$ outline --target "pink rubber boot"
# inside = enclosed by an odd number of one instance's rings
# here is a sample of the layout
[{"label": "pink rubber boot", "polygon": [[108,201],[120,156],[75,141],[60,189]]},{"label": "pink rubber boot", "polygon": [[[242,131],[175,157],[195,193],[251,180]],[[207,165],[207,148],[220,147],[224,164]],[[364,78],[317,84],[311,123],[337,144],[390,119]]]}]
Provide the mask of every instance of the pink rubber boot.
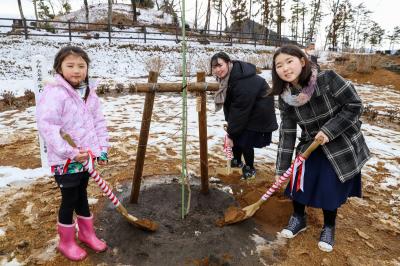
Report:
[{"label": "pink rubber boot", "polygon": [[75,238],[75,223],[70,225],[67,225],[59,223],[57,225],[58,229],[58,233],[60,238],[58,249],[64,256],[71,260],[76,261],[83,260],[87,255],[86,251],[83,249],[76,243]]},{"label": "pink rubber boot", "polygon": [[92,249],[97,252],[101,252],[106,251],[107,247],[106,243],[98,239],[95,233],[95,231],[93,225],[93,215],[89,217],[85,217],[77,215],[77,219],[78,227],[79,228],[78,235],[78,239]]}]

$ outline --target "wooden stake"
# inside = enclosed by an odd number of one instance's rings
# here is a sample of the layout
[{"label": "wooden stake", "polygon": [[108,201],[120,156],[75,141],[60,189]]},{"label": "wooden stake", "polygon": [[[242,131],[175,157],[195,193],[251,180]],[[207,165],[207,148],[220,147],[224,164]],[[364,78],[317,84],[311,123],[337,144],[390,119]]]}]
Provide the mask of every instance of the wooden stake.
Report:
[{"label": "wooden stake", "polygon": [[[198,112],[199,128],[200,153],[200,159],[201,181],[201,192],[206,195],[209,191],[208,168],[208,155],[207,132],[207,119],[206,110],[207,112],[206,105],[206,88],[205,85],[203,90],[199,92],[199,97],[201,97],[201,105],[200,112]],[[205,84],[205,72],[197,72],[197,83],[202,82]]]},{"label": "wooden stake", "polygon": [[[144,163],[150,127],[153,107],[154,106],[155,90],[150,91],[146,93],[144,108],[142,118],[141,129],[140,131],[139,142],[137,150],[136,161],[134,175],[132,183],[131,195],[130,200],[131,203],[137,203],[139,195]],[[158,79],[158,73],[150,70],[148,79],[148,83],[156,84]]]}]

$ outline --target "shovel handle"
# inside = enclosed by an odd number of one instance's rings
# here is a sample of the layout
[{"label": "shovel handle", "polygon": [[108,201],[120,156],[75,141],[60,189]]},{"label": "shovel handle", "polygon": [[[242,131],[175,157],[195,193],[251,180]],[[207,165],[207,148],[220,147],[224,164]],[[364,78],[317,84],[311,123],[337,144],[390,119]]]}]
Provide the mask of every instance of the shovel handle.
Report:
[{"label": "shovel handle", "polygon": [[75,143],[72,139],[70,135],[66,133],[61,131],[60,134],[62,138],[66,141],[67,141],[67,142],[71,147],[76,148],[77,148],[77,145]]},{"label": "shovel handle", "polygon": [[319,139],[315,139],[302,155],[303,158],[307,159],[314,150],[319,147],[319,146],[323,141],[323,139],[321,138],[317,138]]}]

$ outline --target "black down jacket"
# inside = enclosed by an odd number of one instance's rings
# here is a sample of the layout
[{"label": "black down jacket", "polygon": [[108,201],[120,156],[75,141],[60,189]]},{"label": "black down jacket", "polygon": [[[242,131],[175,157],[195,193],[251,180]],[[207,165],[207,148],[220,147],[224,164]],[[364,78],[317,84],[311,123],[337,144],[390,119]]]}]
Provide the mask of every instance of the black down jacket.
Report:
[{"label": "black down jacket", "polygon": [[256,67],[252,64],[240,61],[233,61],[233,67],[230,74],[225,102],[223,107],[225,119],[228,123],[228,134],[233,137],[238,137],[245,130],[249,130],[257,132],[270,132],[275,131],[278,127],[276,119],[273,96],[266,96],[266,93],[269,87],[265,80],[256,74]]}]

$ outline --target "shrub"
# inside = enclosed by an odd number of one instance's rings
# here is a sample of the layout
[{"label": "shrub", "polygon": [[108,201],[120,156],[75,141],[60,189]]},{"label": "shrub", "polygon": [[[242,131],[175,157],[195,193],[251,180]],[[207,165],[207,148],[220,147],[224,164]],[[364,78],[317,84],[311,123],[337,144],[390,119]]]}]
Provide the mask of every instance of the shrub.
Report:
[{"label": "shrub", "polygon": [[116,84],[116,92],[118,93],[122,93],[124,89],[124,85],[120,83]]},{"label": "shrub", "polygon": [[145,62],[145,68],[147,72],[154,71],[159,73],[160,74],[161,74],[166,65],[166,63],[162,58],[158,56],[159,57],[151,57],[146,59]]},{"label": "shrub", "polygon": [[137,89],[134,83],[130,83],[128,86],[128,89],[129,93],[136,93],[137,91],[136,92]]},{"label": "shrub", "polygon": [[11,106],[16,103],[16,97],[14,93],[15,92],[9,91],[6,90],[1,93],[1,95],[6,104],[9,104],[7,105]]},{"label": "shrub", "polygon": [[24,91],[24,95],[27,100],[30,101],[35,99],[35,94],[32,90],[28,89]]},{"label": "shrub", "polygon": [[110,92],[110,85],[108,84],[100,84],[97,88],[97,93],[100,94],[105,94]]},{"label": "shrub", "polygon": [[372,105],[367,104],[367,105],[364,106],[363,115],[364,115],[370,120],[374,120],[376,119],[378,115],[378,111],[374,109]]},{"label": "shrub", "polygon": [[202,57],[197,60],[195,64],[196,68],[196,70],[200,72],[200,71],[205,72],[207,76],[210,76],[212,74],[210,70],[210,63],[208,58],[206,58]]},{"label": "shrub", "polygon": [[142,2],[141,0],[138,6],[140,8],[147,8],[151,9],[154,8],[154,2],[151,0],[143,0]]}]

